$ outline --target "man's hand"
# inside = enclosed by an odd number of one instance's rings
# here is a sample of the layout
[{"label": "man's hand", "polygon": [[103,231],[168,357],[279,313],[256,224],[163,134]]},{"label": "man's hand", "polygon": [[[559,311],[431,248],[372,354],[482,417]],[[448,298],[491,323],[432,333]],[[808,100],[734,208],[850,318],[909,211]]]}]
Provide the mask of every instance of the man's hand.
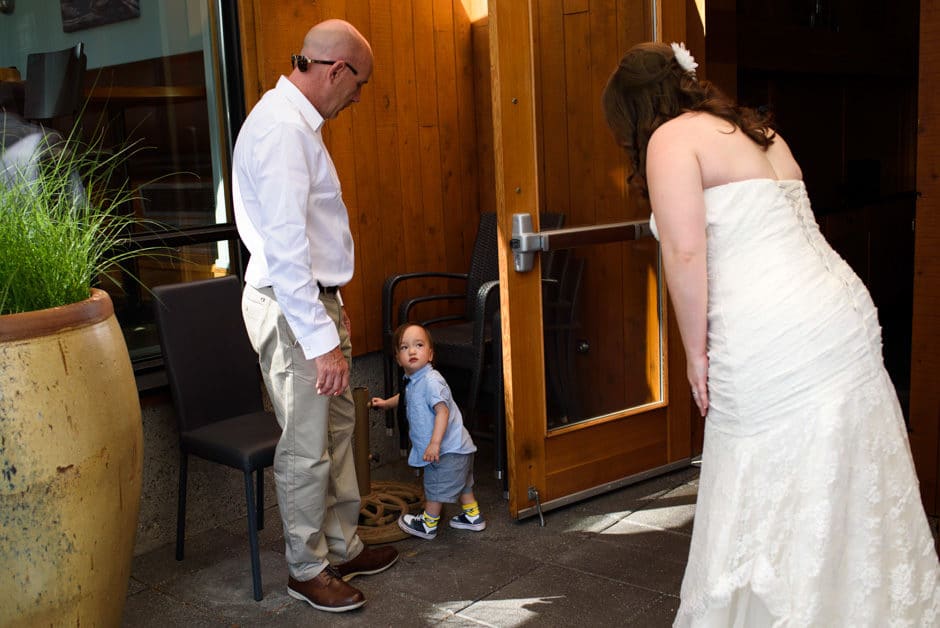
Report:
[{"label": "man's hand", "polygon": [[317,373],[316,389],[318,394],[332,396],[340,395],[349,386],[349,366],[340,348],[338,346],[329,352],[315,358]]}]

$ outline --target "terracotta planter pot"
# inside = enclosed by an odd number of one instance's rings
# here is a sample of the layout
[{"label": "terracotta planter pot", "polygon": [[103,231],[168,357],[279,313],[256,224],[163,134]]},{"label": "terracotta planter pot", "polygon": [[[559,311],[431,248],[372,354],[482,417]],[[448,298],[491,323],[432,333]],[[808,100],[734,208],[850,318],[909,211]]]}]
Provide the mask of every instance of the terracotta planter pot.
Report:
[{"label": "terracotta planter pot", "polygon": [[108,294],[95,289],[88,300],[67,306],[23,314],[0,316],[0,601],[0,626],[25,625],[119,626],[128,584],[139,509],[142,465],[142,432],[139,400],[127,349]]}]

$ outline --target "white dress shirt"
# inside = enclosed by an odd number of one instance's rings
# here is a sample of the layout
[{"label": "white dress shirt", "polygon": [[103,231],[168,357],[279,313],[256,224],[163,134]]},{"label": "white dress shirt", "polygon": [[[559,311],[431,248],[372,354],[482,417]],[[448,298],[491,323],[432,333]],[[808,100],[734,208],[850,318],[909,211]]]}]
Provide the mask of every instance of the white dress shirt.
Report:
[{"label": "white dress shirt", "polygon": [[282,75],[274,89],[265,93],[246,119],[238,135],[233,154],[233,189],[234,213],[239,234],[250,253],[245,279],[247,284],[256,288],[271,286],[290,327],[308,360],[326,353],[340,344],[337,330],[319,299],[319,285],[340,287],[351,279],[354,269],[354,244],[336,170],[319,132],[325,120],[294,84]]}]

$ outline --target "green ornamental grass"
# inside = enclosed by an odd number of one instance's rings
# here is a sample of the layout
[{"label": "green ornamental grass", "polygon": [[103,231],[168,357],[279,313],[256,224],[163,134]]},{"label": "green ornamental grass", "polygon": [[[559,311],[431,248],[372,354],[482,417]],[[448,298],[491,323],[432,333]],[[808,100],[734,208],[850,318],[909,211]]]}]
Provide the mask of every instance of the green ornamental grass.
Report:
[{"label": "green ornamental grass", "polygon": [[25,167],[13,172],[10,181],[0,183],[0,315],[25,312],[70,304],[89,298],[91,286],[130,258],[149,252],[129,247],[131,230],[141,220],[121,210],[135,197],[126,181],[116,176],[120,166],[134,150],[133,146],[113,152],[100,151],[100,136],[90,143],[83,143],[74,131],[64,139],[56,135],[46,135],[41,142],[39,168],[31,175]]}]

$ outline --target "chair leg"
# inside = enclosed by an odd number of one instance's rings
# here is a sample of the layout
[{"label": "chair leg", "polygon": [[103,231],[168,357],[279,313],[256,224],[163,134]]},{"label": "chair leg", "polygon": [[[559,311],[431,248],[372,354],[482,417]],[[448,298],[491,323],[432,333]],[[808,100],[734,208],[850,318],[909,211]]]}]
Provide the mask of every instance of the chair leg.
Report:
[{"label": "chair leg", "polygon": [[178,498],[177,526],[176,545],[176,561],[182,561],[184,557],[185,523],[186,517],[186,503],[188,460],[188,454],[181,450],[180,455]]},{"label": "chair leg", "polygon": [[481,383],[481,373],[483,366],[482,361],[471,375],[467,399],[465,405],[464,418],[468,431],[476,431],[480,428],[477,424],[477,399],[480,393]]},{"label": "chair leg", "polygon": [[391,356],[386,355],[384,358],[383,365],[384,393],[386,398],[391,397],[394,393],[395,383],[394,378],[395,372],[395,365]]},{"label": "chair leg", "polygon": [[250,549],[254,600],[261,601],[263,597],[261,579],[258,534],[258,530],[256,526],[254,486],[251,471],[245,471],[245,480],[248,528]]},{"label": "chair leg", "polygon": [[257,530],[264,530],[264,469],[263,467],[256,470],[257,478],[256,508],[257,518]]},{"label": "chair leg", "polygon": [[[395,412],[396,421],[399,432],[399,448],[403,456],[407,456],[407,453],[410,448],[410,444],[409,427],[405,415],[400,409],[396,409]],[[401,370],[399,366],[394,366],[392,371],[395,381],[400,381],[401,377]],[[402,391],[396,391],[400,393]]]}]

